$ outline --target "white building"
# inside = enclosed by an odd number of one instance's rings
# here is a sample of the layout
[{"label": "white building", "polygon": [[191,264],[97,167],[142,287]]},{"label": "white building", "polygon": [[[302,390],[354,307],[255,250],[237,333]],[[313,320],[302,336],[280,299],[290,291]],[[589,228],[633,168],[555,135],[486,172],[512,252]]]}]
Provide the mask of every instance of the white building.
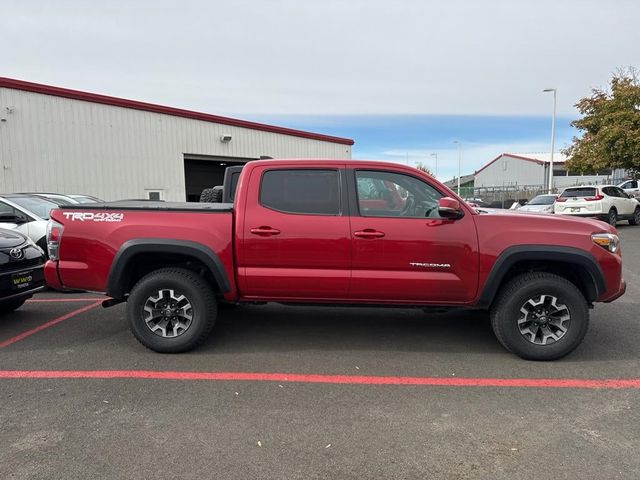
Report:
[{"label": "white building", "polygon": [[[548,185],[550,158],[550,153],[521,154],[502,153],[488,163],[474,174],[474,188],[509,187],[525,187],[544,186]],[[578,173],[569,171],[565,167],[566,157],[561,154],[554,154],[553,177],[553,187],[561,188],[573,185],[611,183],[617,180],[617,176],[622,177],[622,172],[599,172],[595,175],[582,175]]]},{"label": "white building", "polygon": [[265,156],[276,158],[319,158],[350,159],[353,140],[234,119],[163,106],[0,77],[0,192],[50,192],[91,194],[107,200],[130,198],[157,198],[180,201],[197,199],[204,188],[221,184],[225,168]]}]

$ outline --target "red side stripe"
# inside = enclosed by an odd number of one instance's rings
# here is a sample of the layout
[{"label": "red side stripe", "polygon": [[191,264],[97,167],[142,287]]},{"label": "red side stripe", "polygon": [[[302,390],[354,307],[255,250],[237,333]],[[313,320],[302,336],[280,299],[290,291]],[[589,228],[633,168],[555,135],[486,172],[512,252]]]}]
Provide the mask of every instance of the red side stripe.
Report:
[{"label": "red side stripe", "polygon": [[69,299],[61,298],[44,298],[30,299],[25,302],[28,303],[61,303],[84,302],[94,302],[106,300],[110,297],[105,297],[103,298],[86,297],[78,298],[67,298]]},{"label": "red side stripe", "polygon": [[640,389],[640,378],[616,379],[591,379],[513,378],[480,378],[368,376],[334,375],[275,373],[217,372],[192,372],[124,370],[72,371],[55,371],[5,370],[0,372],[0,379],[140,379],[194,381],[240,381],[308,383],[364,385],[403,385],[426,386],[459,387],[529,388],[615,389]]},{"label": "red side stripe", "polygon": [[70,318],[94,308],[102,303],[102,300],[80,308],[40,325],[39,326],[21,333],[0,343],[0,348],[6,347],[32,335],[57,324]]}]

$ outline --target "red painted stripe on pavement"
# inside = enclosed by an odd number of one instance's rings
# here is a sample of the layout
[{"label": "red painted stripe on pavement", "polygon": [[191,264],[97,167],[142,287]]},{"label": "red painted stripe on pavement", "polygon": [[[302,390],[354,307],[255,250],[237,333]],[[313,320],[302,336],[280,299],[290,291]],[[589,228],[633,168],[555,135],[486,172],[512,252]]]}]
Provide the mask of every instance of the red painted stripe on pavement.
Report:
[{"label": "red painted stripe on pavement", "polygon": [[102,301],[108,299],[108,297],[100,298],[86,297],[84,298],[71,298],[67,299],[59,298],[44,298],[30,299],[25,302],[28,303],[53,303],[60,302],[58,303],[77,302],[91,302]]},{"label": "red painted stripe on pavement", "polygon": [[268,373],[226,372],[193,372],[126,370],[63,371],[0,370],[0,379],[140,379],[194,381],[241,381],[310,383],[364,385],[402,385],[458,387],[536,388],[612,389],[640,389],[640,378],[612,379],[495,378],[419,377],[381,376],[324,375],[312,374]]},{"label": "red painted stripe on pavement", "polygon": [[32,335],[77,315],[92,309],[101,304],[102,300],[80,308],[79,308],[45,323],[40,325],[39,326],[21,333],[0,343],[0,348],[4,348]]}]

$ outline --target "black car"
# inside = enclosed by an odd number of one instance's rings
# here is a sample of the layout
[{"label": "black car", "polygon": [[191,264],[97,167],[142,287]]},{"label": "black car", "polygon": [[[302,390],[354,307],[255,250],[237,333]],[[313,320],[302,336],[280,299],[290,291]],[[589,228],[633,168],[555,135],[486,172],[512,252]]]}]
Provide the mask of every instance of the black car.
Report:
[{"label": "black car", "polygon": [[0,313],[10,312],[18,308],[37,291],[43,289],[45,285],[43,271],[45,256],[43,251],[25,236],[18,232],[6,229],[0,227]]}]

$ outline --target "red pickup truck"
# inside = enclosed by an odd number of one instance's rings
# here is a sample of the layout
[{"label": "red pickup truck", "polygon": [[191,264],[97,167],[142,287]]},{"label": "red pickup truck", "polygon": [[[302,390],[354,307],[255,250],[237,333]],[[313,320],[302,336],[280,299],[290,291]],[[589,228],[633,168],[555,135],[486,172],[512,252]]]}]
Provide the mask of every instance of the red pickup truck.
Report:
[{"label": "red pickup truck", "polygon": [[45,268],[46,281],[54,287],[103,292],[111,298],[104,306],[126,301],[128,321],[133,334],[144,346],[159,352],[182,352],[193,348],[206,340],[215,322],[219,303],[265,302],[470,308],[489,310],[496,337],[509,350],[525,359],[548,360],[562,357],[576,348],[586,334],[592,302],[611,302],[625,293],[625,283],[621,276],[621,252],[616,230],[602,221],[551,215],[488,213],[473,209],[435,179],[413,168],[390,163],[357,161],[266,160],[249,162],[241,172],[232,203],[173,203],[139,201],[65,206],[52,212],[47,237],[50,259]]}]

